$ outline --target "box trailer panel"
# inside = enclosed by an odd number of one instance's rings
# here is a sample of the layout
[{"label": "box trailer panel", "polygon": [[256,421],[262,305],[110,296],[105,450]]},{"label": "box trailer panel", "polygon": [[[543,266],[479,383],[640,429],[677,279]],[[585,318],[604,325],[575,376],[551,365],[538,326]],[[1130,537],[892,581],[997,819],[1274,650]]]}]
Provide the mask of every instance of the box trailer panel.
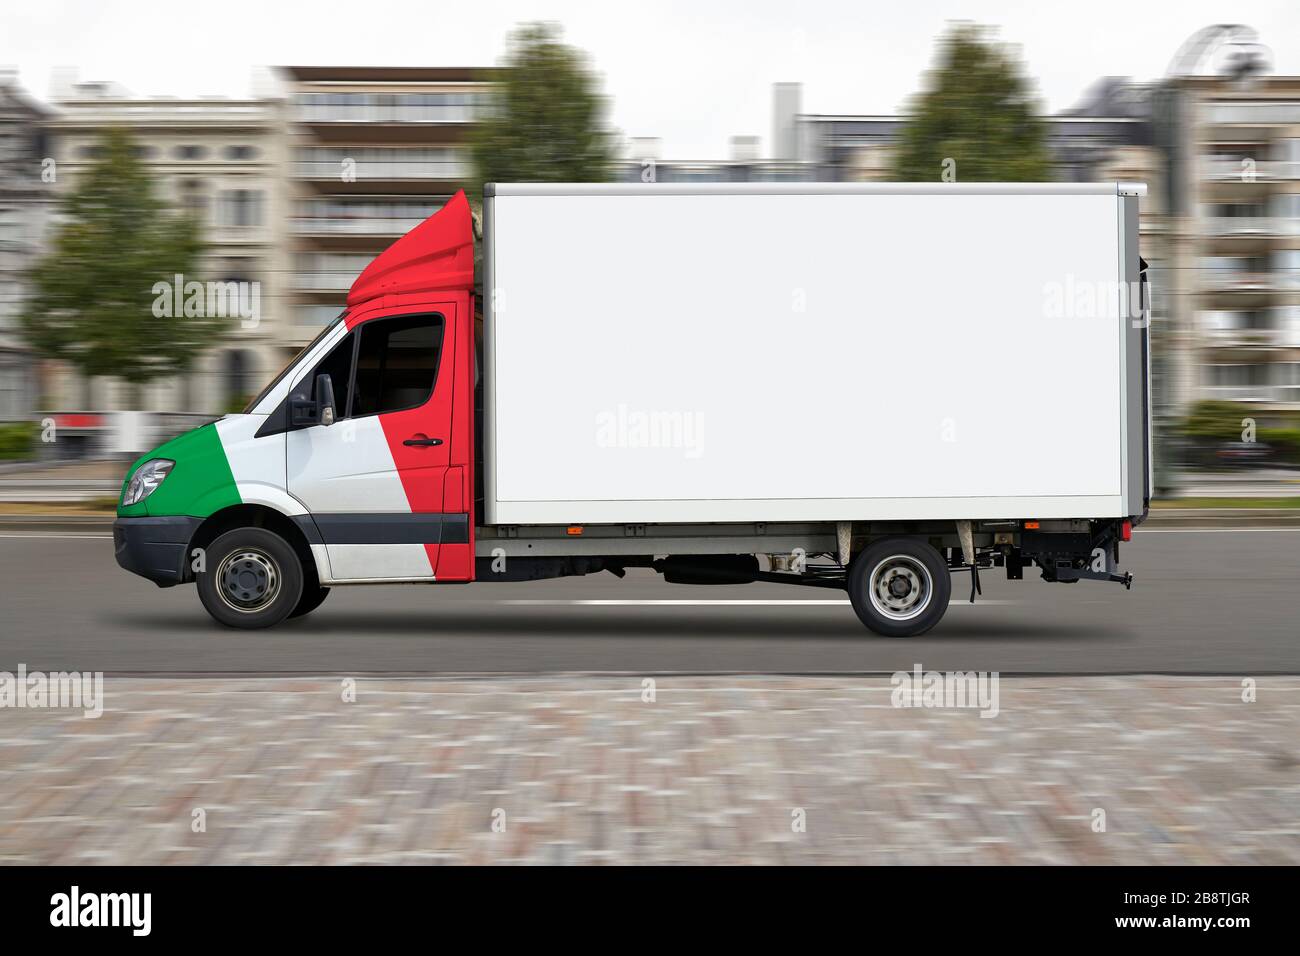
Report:
[{"label": "box trailer panel", "polygon": [[846,520],[851,519],[1121,516],[1128,505],[1124,287],[1124,207],[1113,183],[1108,187],[969,188],[821,187],[785,191],[498,187],[487,203],[488,283],[486,411],[487,522],[494,523]]}]

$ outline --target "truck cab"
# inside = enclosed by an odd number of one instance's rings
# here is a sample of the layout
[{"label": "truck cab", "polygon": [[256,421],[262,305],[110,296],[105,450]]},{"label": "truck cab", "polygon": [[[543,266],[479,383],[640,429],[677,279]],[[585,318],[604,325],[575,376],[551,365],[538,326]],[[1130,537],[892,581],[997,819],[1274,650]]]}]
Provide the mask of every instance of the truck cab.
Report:
[{"label": "truck cab", "polygon": [[118,563],[164,587],[196,580],[205,606],[219,622],[241,627],[263,626],[315,609],[332,585],[348,583],[469,581],[474,572],[474,403],[473,244],[471,212],[460,192],[442,210],[381,254],[358,278],[349,292],[346,309],[243,410],[179,436],[135,461],[126,478],[114,530]]}]

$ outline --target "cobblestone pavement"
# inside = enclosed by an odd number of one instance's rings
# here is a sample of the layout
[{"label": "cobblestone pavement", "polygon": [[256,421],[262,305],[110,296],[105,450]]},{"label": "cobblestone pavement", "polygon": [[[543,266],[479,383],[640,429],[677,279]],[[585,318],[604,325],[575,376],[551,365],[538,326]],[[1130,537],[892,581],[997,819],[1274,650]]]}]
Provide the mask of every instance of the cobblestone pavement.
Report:
[{"label": "cobblestone pavement", "polygon": [[[653,702],[643,700],[642,677],[571,677],[550,679],[360,680],[349,703],[341,679],[109,679],[103,716],[92,720],[70,710],[0,709],[0,863],[804,863],[1297,864],[1300,855],[1300,678],[1261,678],[1256,702],[1244,703],[1238,678],[1115,678],[1001,679],[999,715],[983,719],[977,710],[894,708],[889,678],[656,678]],[[1097,809],[1105,812],[1105,832],[1094,832]]]}]

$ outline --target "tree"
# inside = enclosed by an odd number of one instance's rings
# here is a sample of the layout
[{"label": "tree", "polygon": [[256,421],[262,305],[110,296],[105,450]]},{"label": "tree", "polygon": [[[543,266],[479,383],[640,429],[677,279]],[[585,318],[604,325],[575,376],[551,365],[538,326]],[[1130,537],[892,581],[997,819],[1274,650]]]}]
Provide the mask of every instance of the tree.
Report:
[{"label": "tree", "polygon": [[938,66],[929,74],[926,87],[914,100],[894,155],[893,176],[896,181],[1044,181],[1050,179],[1050,163],[1045,143],[1046,126],[1039,115],[1031,84],[1008,49],[992,40],[987,30],[971,25],[959,25],[942,38]]},{"label": "tree", "polygon": [[103,135],[96,160],[88,167],[63,206],[63,221],[52,241],[50,252],[38,262],[30,274],[32,293],[20,321],[25,338],[40,356],[72,362],[85,377],[111,376],[129,383],[134,394],[143,383],[184,371],[198,352],[209,346],[225,320],[208,315],[205,309],[167,309],[165,315],[156,315],[157,283],[166,283],[169,289],[179,274],[189,282],[202,249],[197,224],[188,217],[172,214],[154,194],[152,182],[138,155],[132,135],[117,128]]},{"label": "tree", "polygon": [[492,97],[492,106],[470,134],[469,147],[478,187],[487,182],[602,182],[611,178],[614,159],[614,138],[605,120],[606,104],[584,54],[562,42],[560,28],[554,24],[534,23],[521,26],[512,35],[500,82]]},{"label": "tree", "polygon": [[1181,432],[1188,437],[1218,441],[1241,441],[1246,421],[1252,421],[1257,412],[1250,404],[1218,400],[1203,400],[1193,405],[1182,425]]}]

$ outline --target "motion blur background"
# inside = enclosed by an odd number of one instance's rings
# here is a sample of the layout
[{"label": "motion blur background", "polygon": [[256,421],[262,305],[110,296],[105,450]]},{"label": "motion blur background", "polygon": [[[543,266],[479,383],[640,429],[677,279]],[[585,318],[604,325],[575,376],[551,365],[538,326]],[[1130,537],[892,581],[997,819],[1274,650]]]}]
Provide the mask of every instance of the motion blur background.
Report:
[{"label": "motion blur background", "polygon": [[[547,2],[273,4],[104,0],[0,6],[0,677],[25,669],[108,673],[102,717],[51,708],[0,708],[0,863],[467,862],[1300,863],[1300,692],[1294,572],[1300,489],[1300,6],[1295,1],[1053,4],[1014,0],[889,4],[756,0],[744,4]],[[940,629],[905,642],[871,638],[841,598],[802,600],[777,583],[697,589],[645,573],[461,588],[346,588],[319,611],[273,632],[234,632],[209,623],[188,587],[161,591],[115,567],[110,526],[128,456],[243,405],[335,315],[365,264],[463,188],[478,203],[484,181],[763,182],[941,181],[1144,181],[1140,239],[1154,291],[1151,339],[1159,501],[1122,557],[1139,582],[1132,590],[988,580],[978,603],[955,602]],[[1008,355],[1005,369],[980,370],[973,399],[1005,408],[1012,431],[1018,402],[1054,402],[1065,430],[1088,402],[1088,372],[1054,356]],[[898,707],[889,675],[924,668],[1004,674],[997,720],[968,709]],[[774,382],[762,402],[816,400],[870,372],[873,357],[829,356],[825,382]],[[1021,395],[1015,365],[1060,361],[1059,395]]]},{"label": "motion blur background", "polygon": [[[1066,11],[1012,3],[974,5],[987,22],[953,22],[967,10],[933,3],[877,15],[820,3],[796,10],[761,3],[743,14],[600,9],[559,3],[544,24],[507,4],[446,13],[385,4],[337,17],[300,11],[67,4],[1,14],[0,62],[20,61],[0,74],[0,497],[13,501],[72,499],[108,504],[125,457],[219,414],[237,410],[339,310],[349,284],[371,258],[465,187],[474,197],[485,180],[589,180],[681,182],[940,180],[977,180],[1140,181],[1150,185],[1142,207],[1142,254],[1151,265],[1158,484],[1162,494],[1287,506],[1300,462],[1300,74],[1294,5],[1258,4],[1256,24],[1196,20],[1220,12],[1215,4],[1180,4],[1167,14],[1106,4]],[[234,283],[245,311],[157,316],[156,281]],[[1083,376],[1063,382],[1063,403],[1087,389]],[[149,88],[137,96],[116,81],[115,72]],[[405,33],[429,31],[427,55]],[[196,89],[240,90],[241,96],[198,95]],[[1220,5],[1238,19],[1257,5]],[[311,58],[322,48],[340,54],[334,62]]]}]

